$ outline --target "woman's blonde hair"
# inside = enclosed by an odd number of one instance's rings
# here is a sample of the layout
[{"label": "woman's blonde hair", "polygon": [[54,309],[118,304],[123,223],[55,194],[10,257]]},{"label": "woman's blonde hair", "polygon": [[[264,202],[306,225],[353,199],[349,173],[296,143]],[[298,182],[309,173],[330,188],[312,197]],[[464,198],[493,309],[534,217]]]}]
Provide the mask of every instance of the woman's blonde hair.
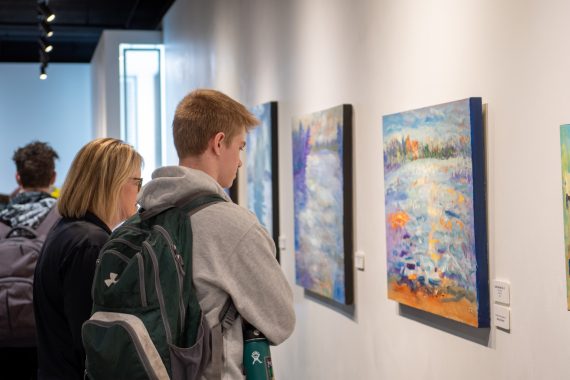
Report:
[{"label": "woman's blonde hair", "polygon": [[126,183],[136,170],[140,168],[143,162],[142,157],[133,147],[120,140],[112,138],[99,138],[88,143],[76,154],[63,186],[58,203],[58,210],[62,216],[70,218],[83,218],[88,210],[107,223],[116,219],[120,212],[119,201],[122,186]]}]

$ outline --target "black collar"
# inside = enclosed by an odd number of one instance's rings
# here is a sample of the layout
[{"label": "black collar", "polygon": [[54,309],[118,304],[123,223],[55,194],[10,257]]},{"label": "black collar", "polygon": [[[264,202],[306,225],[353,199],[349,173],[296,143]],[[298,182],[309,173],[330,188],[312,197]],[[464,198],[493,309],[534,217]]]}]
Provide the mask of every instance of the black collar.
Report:
[{"label": "black collar", "polygon": [[112,232],[108,226],[98,217],[93,213],[87,211],[84,217],[79,219],[82,219],[98,226],[103,229],[109,234]]}]

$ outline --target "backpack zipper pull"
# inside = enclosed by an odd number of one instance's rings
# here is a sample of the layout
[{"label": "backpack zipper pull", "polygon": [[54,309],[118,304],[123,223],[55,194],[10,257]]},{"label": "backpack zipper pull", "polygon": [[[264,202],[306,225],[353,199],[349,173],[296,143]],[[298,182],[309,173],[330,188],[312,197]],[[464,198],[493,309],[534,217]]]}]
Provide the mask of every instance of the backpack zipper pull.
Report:
[{"label": "backpack zipper pull", "polygon": [[183,270],[184,268],[184,263],[180,254],[176,253],[175,257],[176,257],[177,260],[182,268]]},{"label": "backpack zipper pull", "polygon": [[176,259],[180,265],[183,270],[184,268],[184,264],[183,260],[181,256],[178,252],[177,248],[175,244],[172,244],[172,246],[175,256]]}]

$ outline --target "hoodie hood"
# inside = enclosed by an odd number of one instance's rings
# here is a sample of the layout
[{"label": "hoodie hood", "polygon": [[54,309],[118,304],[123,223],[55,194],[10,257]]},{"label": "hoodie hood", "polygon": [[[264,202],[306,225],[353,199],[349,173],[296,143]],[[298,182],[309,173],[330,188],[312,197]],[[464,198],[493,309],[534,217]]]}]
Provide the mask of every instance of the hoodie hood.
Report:
[{"label": "hoodie hood", "polygon": [[199,195],[212,193],[220,195],[225,199],[232,202],[222,187],[210,176],[204,172],[199,170],[178,166],[167,166],[155,170],[152,175],[152,181],[147,184],[142,188],[137,200],[141,207],[147,210],[151,210],[158,207],[170,206],[175,205],[182,200],[189,200]]},{"label": "hoodie hood", "polygon": [[56,199],[49,194],[44,192],[22,192],[13,198],[10,202],[0,213],[0,221],[12,227],[27,227],[35,229],[44,219],[56,203]]}]

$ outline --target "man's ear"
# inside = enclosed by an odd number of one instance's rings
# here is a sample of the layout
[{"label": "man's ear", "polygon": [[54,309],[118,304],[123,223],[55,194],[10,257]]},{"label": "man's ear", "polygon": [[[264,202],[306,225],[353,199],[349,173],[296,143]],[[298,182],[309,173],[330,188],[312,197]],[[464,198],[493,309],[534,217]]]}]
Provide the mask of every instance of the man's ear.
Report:
[{"label": "man's ear", "polygon": [[218,132],[212,139],[212,147],[216,155],[220,155],[221,154],[221,150],[222,144],[226,143],[225,142],[225,134],[222,132]]},{"label": "man's ear", "polygon": [[22,184],[20,176],[18,172],[17,171],[15,177],[16,181],[21,188],[22,186]]},{"label": "man's ear", "polygon": [[55,182],[57,174],[54,170],[52,177],[50,181],[50,186],[52,186]]}]

